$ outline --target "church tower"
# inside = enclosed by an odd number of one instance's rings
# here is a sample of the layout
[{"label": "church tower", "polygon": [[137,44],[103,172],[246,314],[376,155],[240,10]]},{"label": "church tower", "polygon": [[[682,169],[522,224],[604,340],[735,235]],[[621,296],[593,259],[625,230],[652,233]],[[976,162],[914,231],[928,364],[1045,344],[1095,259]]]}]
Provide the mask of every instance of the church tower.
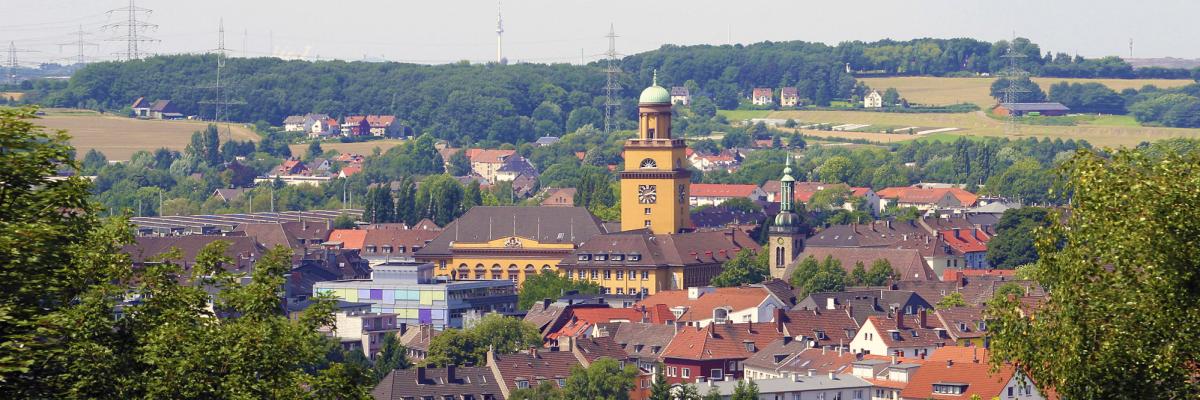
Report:
[{"label": "church tower", "polygon": [[794,179],[791,175],[791,157],[789,156],[781,179],[780,196],[780,211],[774,220],[774,224],[769,227],[769,264],[772,277],[787,280],[791,277],[784,276],[787,267],[792,264],[803,247],[804,234],[801,230],[802,220],[794,211]]},{"label": "church tower", "polygon": [[691,227],[689,202],[690,172],[684,165],[686,146],[684,140],[672,138],[671,125],[672,105],[669,92],[665,88],[658,86],[655,72],[654,84],[642,92],[639,99],[639,136],[626,142],[624,148],[625,170],[620,173],[621,187],[621,226],[623,230],[648,229],[656,234],[676,233]]}]

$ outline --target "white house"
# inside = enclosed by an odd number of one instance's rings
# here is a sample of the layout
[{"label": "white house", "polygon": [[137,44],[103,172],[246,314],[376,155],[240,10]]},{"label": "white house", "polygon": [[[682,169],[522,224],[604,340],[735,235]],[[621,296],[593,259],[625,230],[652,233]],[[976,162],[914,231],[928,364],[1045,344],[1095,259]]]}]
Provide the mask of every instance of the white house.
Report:
[{"label": "white house", "polygon": [[770,105],[774,103],[773,96],[773,90],[770,88],[754,88],[752,92],[752,102],[754,105],[761,106]]},{"label": "white house", "polygon": [[864,97],[863,103],[865,108],[882,108],[883,106],[882,96],[878,92],[873,90],[871,93]]},{"label": "white house", "polygon": [[[759,399],[768,400],[780,399],[793,400],[865,400],[869,397],[873,387],[872,383],[850,374],[794,374],[785,378],[763,379],[752,380],[758,387]],[[710,390],[715,389],[720,393],[722,399],[731,399],[738,382],[729,380],[721,381],[706,381],[696,383],[697,391],[702,394],[707,394]]]},{"label": "white house", "polygon": [[377,313],[356,311],[340,311],[335,314],[336,333],[332,333],[342,340],[347,347],[361,348],[365,356],[373,360],[376,354],[382,349],[383,340],[386,335],[395,335],[400,329],[394,314]]},{"label": "white house", "polygon": [[782,87],[781,90],[780,102],[781,106],[786,107],[795,107],[799,105],[800,101],[799,95],[797,87]]},{"label": "white house", "polygon": [[955,344],[946,331],[936,319],[929,319],[925,310],[920,310],[917,315],[905,314],[896,310],[889,316],[872,316],[867,319],[850,344],[850,352],[878,355],[919,358],[927,357],[941,347]]},{"label": "white house", "polygon": [[710,206],[717,206],[731,199],[740,198],[745,198],[754,201],[760,201],[766,198],[766,194],[759,186],[750,184],[698,184],[691,184],[691,190],[689,194],[689,203],[691,207]]},{"label": "white house", "polygon": [[676,86],[671,88],[670,92],[671,98],[671,103],[686,106],[690,105],[691,101],[691,97],[689,89],[686,87],[680,86]]},{"label": "white house", "polygon": [[674,315],[675,320],[688,326],[703,327],[715,323],[747,323],[770,322],[774,320],[776,310],[790,308],[790,304],[776,296],[771,291],[760,285],[722,288],[710,287],[691,287],[686,290],[671,290],[658,292],[639,301],[637,305],[651,308],[661,304],[667,307]]}]

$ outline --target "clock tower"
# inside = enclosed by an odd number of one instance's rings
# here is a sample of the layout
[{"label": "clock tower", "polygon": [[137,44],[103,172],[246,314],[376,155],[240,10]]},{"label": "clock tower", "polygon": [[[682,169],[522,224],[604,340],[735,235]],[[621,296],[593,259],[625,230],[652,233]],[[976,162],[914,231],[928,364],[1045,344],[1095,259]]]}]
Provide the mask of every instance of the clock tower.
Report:
[{"label": "clock tower", "polygon": [[786,270],[803,248],[804,233],[801,228],[803,224],[799,215],[794,212],[794,179],[791,175],[791,157],[789,156],[781,179],[780,196],[780,210],[769,230],[769,267],[772,277],[787,280],[791,277],[784,276]]},{"label": "clock tower", "polygon": [[672,105],[669,92],[657,84],[655,75],[654,84],[640,94],[638,109],[639,136],[626,142],[624,149],[624,170],[620,173],[621,197],[621,226],[623,230],[648,229],[655,234],[677,233],[691,227],[689,202],[690,172],[684,165],[686,146],[684,140],[672,138],[671,125]]}]

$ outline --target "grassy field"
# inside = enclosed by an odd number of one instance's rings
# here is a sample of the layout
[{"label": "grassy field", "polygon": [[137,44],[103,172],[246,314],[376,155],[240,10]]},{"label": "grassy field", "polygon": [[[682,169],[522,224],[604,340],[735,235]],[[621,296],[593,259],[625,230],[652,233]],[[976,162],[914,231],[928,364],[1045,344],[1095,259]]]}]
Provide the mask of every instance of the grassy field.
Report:
[{"label": "grassy field", "polygon": [[756,118],[765,118],[773,112],[769,110],[718,110],[718,114],[723,115],[731,122],[741,121]]},{"label": "grassy field", "polygon": [[[352,153],[366,155],[372,154],[373,149],[377,147],[382,151],[386,152],[390,148],[402,143],[404,141],[397,139],[388,139],[354,143],[326,142],[321,143],[322,149],[326,151],[331,150],[335,150],[341,153]],[[307,150],[308,144],[295,144],[289,146],[293,155],[303,155]]]},{"label": "grassy field", "polygon": [[930,137],[944,139],[960,136],[1003,136],[1018,138],[1030,136],[1067,139],[1086,140],[1096,146],[1119,147],[1132,147],[1143,141],[1153,141],[1176,137],[1200,138],[1200,129],[1190,129],[1130,126],[1127,118],[1115,117],[1105,125],[1097,125],[1095,121],[1075,126],[1048,126],[1018,125],[1014,131],[1008,132],[1004,121],[991,118],[982,112],[966,113],[919,114],[883,113],[845,111],[779,111],[770,114],[770,118],[791,118],[808,122],[835,121],[886,126],[956,127],[959,131],[916,136],[903,134],[890,134],[859,132],[833,132],[804,130],[803,133],[816,136],[864,139],[886,143]]},{"label": "grassy field", "polygon": [[[936,105],[946,105],[966,102],[973,103],[985,108],[995,104],[989,93],[994,78],[954,78],[932,77],[886,77],[882,78],[860,78],[865,84],[882,92],[886,88],[896,88],[903,97],[914,103]],[[1140,89],[1144,85],[1153,85],[1163,88],[1183,86],[1195,82],[1190,80],[1146,79],[1097,79],[1047,78],[1036,77],[1032,79],[1046,92],[1052,84],[1064,81],[1075,83],[1098,82],[1118,91],[1128,88]]]},{"label": "grassy field", "polygon": [[[133,153],[140,150],[152,151],[161,147],[182,151],[190,141],[193,132],[204,129],[206,123],[198,121],[176,121],[140,120],[110,115],[102,115],[89,111],[49,109],[36,123],[51,129],[65,130],[72,136],[71,143],[77,148],[77,156],[82,158],[90,148],[103,152],[109,160],[128,160]],[[221,140],[258,140],[258,136],[249,128],[239,124],[222,124],[221,129]]]}]

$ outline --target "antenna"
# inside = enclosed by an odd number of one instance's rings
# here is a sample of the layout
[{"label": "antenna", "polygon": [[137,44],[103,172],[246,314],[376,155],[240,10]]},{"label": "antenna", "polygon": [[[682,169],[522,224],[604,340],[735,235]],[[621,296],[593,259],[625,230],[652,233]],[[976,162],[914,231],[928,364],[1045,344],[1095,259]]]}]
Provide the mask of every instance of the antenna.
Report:
[{"label": "antenna", "polygon": [[612,24],[610,22],[610,31],[606,36],[609,40],[609,46],[608,50],[605,54],[607,58],[606,75],[606,86],[604,87],[606,99],[605,104],[605,109],[604,132],[607,134],[611,132],[614,123],[613,119],[618,106],[620,105],[619,99],[617,98],[618,92],[621,88],[617,80],[617,76],[620,72],[619,65],[616,66],[618,54],[616,50],[616,38],[618,37]]},{"label": "antenna", "polygon": [[34,52],[34,50],[18,49],[15,45],[15,43],[10,41],[10,44],[8,49],[7,68],[7,79],[10,84],[14,84],[17,83],[17,70],[20,66],[18,58],[18,53],[23,53]]},{"label": "antenna", "polygon": [[1133,38],[1130,38],[1129,41],[1129,50],[1130,58],[1133,58],[1134,56],[1134,42]]},{"label": "antenna", "polygon": [[76,64],[72,69],[73,72],[79,70],[83,65],[87,63],[87,57],[85,53],[86,48],[90,46],[94,46],[98,48],[99,44],[85,40],[85,36],[91,34],[82,30],[82,25],[80,25],[77,31],[70,33],[77,37],[76,41],[67,43],[59,43],[60,52],[63,46],[75,46],[77,49]]},{"label": "antenna", "polygon": [[501,9],[501,4],[499,0],[497,0],[497,24],[496,28],[497,38],[497,49],[496,62],[499,64],[506,64],[506,61],[503,56],[502,47],[502,35],[504,31],[503,27],[503,23]]},{"label": "antenna", "polygon": [[141,52],[139,48],[139,43],[144,42],[156,42],[159,40],[143,35],[143,33],[148,30],[157,29],[158,25],[149,23],[138,19],[138,15],[148,15],[152,13],[152,10],[135,6],[135,0],[129,0],[129,5],[126,7],[114,9],[107,11],[110,16],[114,13],[123,13],[127,14],[127,21],[104,25],[103,28],[112,29],[116,32],[125,27],[126,34],[108,39],[110,41],[125,41],[127,44],[127,50],[123,53],[114,53],[118,56],[123,56],[127,60],[141,59]]}]

